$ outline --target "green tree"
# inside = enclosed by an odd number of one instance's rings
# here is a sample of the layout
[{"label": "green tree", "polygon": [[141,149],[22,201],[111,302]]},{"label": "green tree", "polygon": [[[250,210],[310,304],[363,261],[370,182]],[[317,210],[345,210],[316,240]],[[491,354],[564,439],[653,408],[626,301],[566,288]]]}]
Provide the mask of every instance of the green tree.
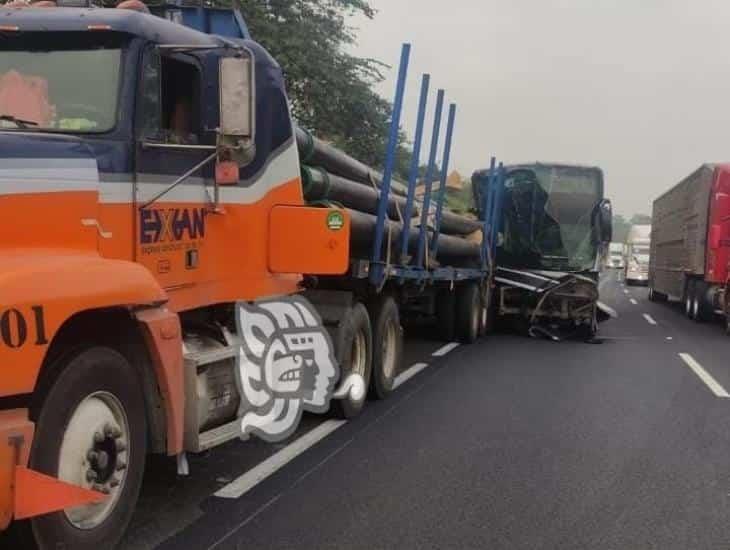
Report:
[{"label": "green tree", "polygon": [[[373,86],[383,80],[382,69],[388,67],[377,60],[350,55],[345,49],[356,41],[354,31],[347,23],[347,17],[358,13],[372,19],[376,13],[366,0],[241,0],[241,9],[253,37],[265,47],[279,62],[285,74],[294,117],[299,125],[370,166],[382,167],[387,142],[391,105],[374,91]],[[402,179],[406,177],[410,156],[405,137],[402,133],[395,174]]]}]

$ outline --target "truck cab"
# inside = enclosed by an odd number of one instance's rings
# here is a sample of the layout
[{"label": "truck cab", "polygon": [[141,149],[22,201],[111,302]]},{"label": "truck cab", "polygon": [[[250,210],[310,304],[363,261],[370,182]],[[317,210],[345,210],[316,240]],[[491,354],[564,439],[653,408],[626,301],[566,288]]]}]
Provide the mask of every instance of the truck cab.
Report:
[{"label": "truck cab", "polygon": [[338,209],[340,223],[332,229],[325,222],[334,209],[305,207],[301,188],[299,159],[281,68],[262,47],[244,36],[224,37],[199,31],[153,15],[125,9],[49,8],[1,8],[0,105],[0,213],[7,226],[0,239],[4,262],[0,270],[0,363],[13,366],[0,374],[0,531],[14,518],[31,521],[34,541],[42,547],[109,548],[119,539],[133,511],[147,452],[156,452],[180,458],[240,436],[239,416],[247,412],[235,379],[237,330],[233,311],[236,304],[299,293],[303,274],[343,274],[348,268],[349,217]]}]

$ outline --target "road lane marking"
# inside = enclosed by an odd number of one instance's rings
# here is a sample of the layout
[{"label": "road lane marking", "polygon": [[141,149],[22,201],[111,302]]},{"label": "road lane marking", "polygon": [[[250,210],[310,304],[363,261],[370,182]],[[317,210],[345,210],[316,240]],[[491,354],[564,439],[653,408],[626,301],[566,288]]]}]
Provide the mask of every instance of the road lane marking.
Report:
[{"label": "road lane marking", "polygon": [[627,289],[625,289],[623,290],[624,294],[628,295],[629,294],[629,290]]},{"label": "road lane marking", "polygon": [[239,498],[247,492],[283,467],[292,460],[320,441],[345,424],[346,420],[327,420],[318,426],[285,447],[273,455],[216,492],[214,496],[222,498],[235,499]]},{"label": "road lane marking", "polygon": [[643,314],[643,316],[650,325],[657,325],[657,322],[648,314]]},{"label": "road lane marking", "polygon": [[673,337],[669,336],[670,337],[666,337],[666,340],[671,340],[669,341],[673,340]]},{"label": "road lane marking", "polygon": [[681,358],[693,371],[710,389],[717,397],[726,398],[730,398],[730,396],[724,388],[688,353],[678,353]]},{"label": "road lane marking", "polygon": [[637,305],[639,303],[633,298],[631,298],[630,301],[633,305]]},{"label": "road lane marking", "polygon": [[424,369],[429,366],[428,363],[416,363],[396,377],[393,385],[393,389],[396,389],[404,383]]},{"label": "road lane marking", "polygon": [[259,508],[220,539],[207,548],[207,550],[212,550],[228,539],[242,528],[275,503],[283,495],[278,494]]},{"label": "road lane marking", "polygon": [[459,346],[459,343],[453,342],[446,345],[433,352],[431,356],[438,357],[444,356]]}]

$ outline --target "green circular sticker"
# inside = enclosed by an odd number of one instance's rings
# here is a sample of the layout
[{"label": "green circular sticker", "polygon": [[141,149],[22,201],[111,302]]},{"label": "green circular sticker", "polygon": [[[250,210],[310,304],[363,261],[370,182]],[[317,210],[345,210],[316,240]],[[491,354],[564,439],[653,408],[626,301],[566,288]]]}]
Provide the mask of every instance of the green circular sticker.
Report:
[{"label": "green circular sticker", "polygon": [[336,231],[341,230],[344,226],[345,222],[344,217],[342,213],[338,211],[331,211],[327,217],[327,227],[331,230]]}]

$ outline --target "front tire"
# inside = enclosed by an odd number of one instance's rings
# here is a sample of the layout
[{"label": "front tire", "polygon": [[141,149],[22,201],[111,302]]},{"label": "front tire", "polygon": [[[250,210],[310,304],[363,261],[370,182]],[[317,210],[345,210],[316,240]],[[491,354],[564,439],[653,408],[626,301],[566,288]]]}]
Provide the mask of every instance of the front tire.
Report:
[{"label": "front tire", "polygon": [[145,406],[137,372],[121,354],[107,347],[94,347],[79,353],[66,361],[60,374],[47,393],[39,412],[30,460],[30,468],[70,483],[107,493],[107,499],[101,503],[82,506],[33,518],[28,522],[33,538],[40,549],[72,548],[76,550],[95,550],[114,547],[122,537],[134,511],[143,477],[147,442]]}]

